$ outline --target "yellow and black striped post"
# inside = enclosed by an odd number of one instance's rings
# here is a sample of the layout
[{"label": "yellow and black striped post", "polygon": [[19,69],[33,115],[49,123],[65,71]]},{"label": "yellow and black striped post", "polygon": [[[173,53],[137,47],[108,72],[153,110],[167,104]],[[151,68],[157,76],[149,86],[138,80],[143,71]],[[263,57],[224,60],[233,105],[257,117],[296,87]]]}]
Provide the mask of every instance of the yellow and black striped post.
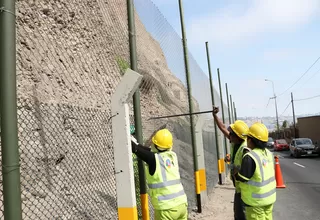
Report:
[{"label": "yellow and black striped post", "polygon": [[198,180],[199,184],[197,184],[197,193],[201,195],[201,202],[204,203],[207,199],[206,186],[207,188],[206,181],[206,172],[205,167],[204,148],[203,141],[202,130],[205,120],[204,116],[202,114],[198,119],[196,126],[195,132],[196,132],[197,147],[198,157],[198,167],[197,182]]}]

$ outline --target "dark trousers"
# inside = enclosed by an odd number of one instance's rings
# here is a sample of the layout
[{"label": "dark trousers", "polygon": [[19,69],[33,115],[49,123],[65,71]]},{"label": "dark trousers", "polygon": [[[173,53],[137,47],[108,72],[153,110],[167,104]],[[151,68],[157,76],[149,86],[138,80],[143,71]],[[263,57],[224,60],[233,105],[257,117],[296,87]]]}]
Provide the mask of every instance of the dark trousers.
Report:
[{"label": "dark trousers", "polygon": [[241,193],[239,193],[235,192],[234,199],[234,219],[237,220],[246,220],[245,213],[245,206],[241,198]]}]

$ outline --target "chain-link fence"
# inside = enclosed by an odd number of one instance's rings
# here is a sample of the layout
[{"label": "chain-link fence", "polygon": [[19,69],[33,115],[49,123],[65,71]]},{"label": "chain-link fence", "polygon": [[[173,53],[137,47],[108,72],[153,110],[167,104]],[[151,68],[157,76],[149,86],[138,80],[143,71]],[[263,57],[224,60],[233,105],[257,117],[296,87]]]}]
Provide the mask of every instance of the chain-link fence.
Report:
[{"label": "chain-link fence", "polygon": [[[195,207],[196,203],[193,162],[194,162],[191,143],[190,124],[189,116],[161,119],[149,120],[150,117],[180,114],[189,112],[188,97],[186,83],[184,58],[182,42],[181,38],[167,21],[156,6],[149,0],[135,0],[135,7],[139,17],[136,18],[137,40],[137,46],[139,63],[139,72],[144,75],[144,79],[141,90],[142,94],[141,102],[143,114],[143,127],[144,135],[148,135],[160,126],[164,124],[174,133],[174,150],[178,156],[181,175],[183,184],[188,197],[189,207],[191,209]],[[209,80],[190,53],[189,54],[189,60],[194,111],[204,111],[212,109]],[[217,164],[214,134],[214,130],[213,126],[208,128],[208,120],[212,119],[212,115],[204,115],[207,121],[205,124],[204,140],[206,160],[207,180],[211,189],[217,182]],[[216,90],[214,91],[216,102],[220,107],[220,98]],[[226,104],[224,106],[225,116],[228,116]],[[224,143],[220,142],[220,146],[224,150]],[[195,123],[197,123],[198,116],[195,116]]]},{"label": "chain-link fence", "polygon": [[110,99],[123,73],[129,66],[129,48],[126,1],[111,0],[107,2],[102,0],[92,1],[87,0],[83,1],[32,1],[22,0],[17,2],[17,72],[19,104],[18,119],[21,161],[21,180],[23,207],[23,219],[117,219],[116,190],[114,170],[112,134],[110,112]]},{"label": "chain-link fence", "polygon": [[169,119],[163,119],[149,120],[150,117],[170,115],[189,112],[185,73],[184,69],[183,50],[181,38],[179,36],[169,24],[155,5],[150,0],[135,0],[135,6],[138,16],[136,20],[138,61],[139,72],[144,75],[144,80],[141,89],[141,106],[143,114],[143,130],[144,136],[150,135],[154,130],[166,123],[168,129],[173,133],[174,139],[174,150],[178,156],[181,177],[183,186],[188,197],[189,207],[196,207],[193,161],[189,117],[180,117]]},{"label": "chain-link fence", "polygon": [[[18,129],[21,169],[21,184],[23,219],[117,219],[116,184],[115,178],[110,107],[111,97],[125,70],[130,67],[127,6],[124,0],[114,0],[106,1],[100,0],[88,1],[63,0],[55,1],[44,0],[38,1],[20,0],[16,2],[17,38]],[[135,24],[137,36],[138,72],[143,75],[143,81],[140,87],[144,145],[152,133],[165,124],[174,135],[174,150],[178,156],[182,181],[187,194],[190,210],[196,206],[194,175],[194,163],[192,147],[189,116],[164,119],[148,120],[152,117],[184,113],[189,111],[182,43],[181,38],[169,24],[154,4],[149,0],[134,0],[136,12]],[[190,70],[194,111],[209,110],[213,107],[211,105],[209,79],[189,52]],[[215,132],[211,115],[207,115],[202,131],[208,193],[212,190],[217,182],[217,165],[214,134]],[[141,220],[141,202],[139,196],[139,181],[136,161],[134,164],[138,213]],[[0,218],[3,219],[3,198],[0,194]],[[219,94],[214,90],[216,103],[220,106]],[[134,124],[132,104],[130,103],[131,113],[130,122]],[[219,145],[224,149],[222,138],[219,138]],[[151,219],[153,217],[152,207],[149,203]],[[224,108],[226,119],[228,114],[226,105]],[[196,124],[199,116],[195,116]]]}]

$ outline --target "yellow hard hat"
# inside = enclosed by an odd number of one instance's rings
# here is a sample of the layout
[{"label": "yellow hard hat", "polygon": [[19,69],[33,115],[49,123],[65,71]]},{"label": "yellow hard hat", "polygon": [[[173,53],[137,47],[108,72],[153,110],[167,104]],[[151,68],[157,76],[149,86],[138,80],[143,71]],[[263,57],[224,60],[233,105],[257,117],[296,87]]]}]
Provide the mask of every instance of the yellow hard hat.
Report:
[{"label": "yellow hard hat", "polygon": [[169,149],[172,148],[173,144],[173,138],[171,132],[167,129],[161,129],[153,136],[152,141],[153,143],[161,148],[165,149]]},{"label": "yellow hard hat", "polygon": [[232,123],[230,126],[230,127],[235,134],[240,138],[242,139],[246,139],[246,134],[247,136],[249,128],[248,126],[244,121],[240,120],[236,120],[233,125]]},{"label": "yellow hard hat", "polygon": [[249,129],[248,137],[249,136],[253,137],[261,141],[266,142],[268,141],[268,135],[269,135],[267,127],[263,124],[258,122],[255,122]]}]

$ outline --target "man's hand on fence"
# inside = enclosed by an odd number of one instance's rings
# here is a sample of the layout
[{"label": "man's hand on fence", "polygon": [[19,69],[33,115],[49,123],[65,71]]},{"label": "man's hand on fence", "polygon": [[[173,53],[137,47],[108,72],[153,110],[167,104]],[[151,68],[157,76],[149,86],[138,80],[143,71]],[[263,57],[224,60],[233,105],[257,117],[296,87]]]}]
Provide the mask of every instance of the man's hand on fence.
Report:
[{"label": "man's hand on fence", "polygon": [[219,113],[219,107],[217,107],[213,106],[213,115],[215,115]]},{"label": "man's hand on fence", "polygon": [[230,154],[227,154],[224,159],[225,162],[230,162]]}]

